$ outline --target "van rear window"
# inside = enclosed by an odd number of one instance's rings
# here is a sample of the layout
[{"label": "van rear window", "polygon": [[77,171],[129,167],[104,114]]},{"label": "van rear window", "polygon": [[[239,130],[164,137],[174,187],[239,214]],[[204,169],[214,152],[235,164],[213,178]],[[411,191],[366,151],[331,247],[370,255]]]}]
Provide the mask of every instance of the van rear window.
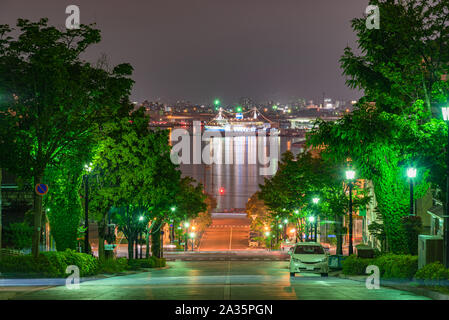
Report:
[{"label": "van rear window", "polygon": [[324,251],[322,247],[320,246],[300,246],[302,245],[295,247],[295,254],[324,254]]}]

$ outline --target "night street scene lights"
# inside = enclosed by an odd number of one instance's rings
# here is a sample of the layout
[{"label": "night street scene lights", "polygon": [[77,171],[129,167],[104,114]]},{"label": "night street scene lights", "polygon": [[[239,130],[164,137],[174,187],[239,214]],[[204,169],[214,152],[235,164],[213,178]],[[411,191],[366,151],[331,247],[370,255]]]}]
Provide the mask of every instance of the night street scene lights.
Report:
[{"label": "night street scene lights", "polygon": [[407,169],[407,175],[409,179],[410,185],[410,216],[412,216],[415,214],[414,205],[413,188],[414,178],[416,177],[417,169],[412,167],[411,167]]},{"label": "night street scene lights", "polygon": [[443,258],[445,267],[449,269],[449,107],[442,107],[443,118],[447,125],[448,129],[448,142],[446,152],[446,204],[445,211],[443,216],[444,222],[443,230],[444,236],[444,246]]},{"label": "night street scene lights", "polygon": [[347,169],[345,173],[348,186],[349,186],[349,241],[348,254],[351,255],[353,254],[353,220],[352,213],[353,215],[352,204],[353,206],[352,199],[352,194],[353,184],[355,177],[355,171],[351,169]]}]

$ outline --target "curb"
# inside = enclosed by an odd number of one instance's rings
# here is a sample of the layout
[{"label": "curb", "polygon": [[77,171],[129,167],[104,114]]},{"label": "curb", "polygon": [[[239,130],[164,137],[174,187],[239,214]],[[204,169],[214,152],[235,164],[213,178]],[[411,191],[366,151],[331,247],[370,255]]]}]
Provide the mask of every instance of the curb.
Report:
[{"label": "curb", "polygon": [[[430,298],[434,300],[449,300],[449,295],[448,295],[435,291],[420,287],[412,287],[408,285],[402,285],[394,284],[386,282],[381,280],[381,286],[409,292]],[[341,274],[335,274],[335,277],[361,282],[365,282],[365,280],[358,277],[353,276],[349,276]]]}]

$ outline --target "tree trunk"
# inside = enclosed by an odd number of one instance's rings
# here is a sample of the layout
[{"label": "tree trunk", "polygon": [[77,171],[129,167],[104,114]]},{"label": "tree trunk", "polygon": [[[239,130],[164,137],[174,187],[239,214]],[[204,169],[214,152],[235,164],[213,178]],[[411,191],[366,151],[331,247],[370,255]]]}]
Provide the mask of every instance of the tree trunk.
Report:
[{"label": "tree trunk", "polygon": [[343,244],[342,225],[342,217],[338,215],[337,214],[335,218],[336,222],[335,228],[336,232],[336,238],[337,242],[336,247],[336,254],[338,255],[342,255],[343,253]]},{"label": "tree trunk", "polygon": [[134,255],[135,259],[138,259],[139,255],[138,257],[138,244],[139,244],[138,240],[138,236],[137,234],[134,238],[134,244],[135,242],[134,251]]},{"label": "tree trunk", "polygon": [[[39,256],[39,248],[41,231],[42,209],[43,198],[34,191],[34,227],[32,241],[32,254],[35,259]],[[34,177],[34,184],[36,185],[42,183],[42,176],[43,175],[39,174]]]},{"label": "tree trunk", "polygon": [[98,256],[100,260],[106,259],[105,258],[105,249],[104,245],[105,239],[106,225],[105,218],[104,216],[103,220],[98,223],[97,222],[98,228],[98,252]]},{"label": "tree trunk", "polygon": [[132,237],[129,237],[128,242],[128,258],[129,260],[133,259],[133,241]]},{"label": "tree trunk", "polygon": [[2,248],[2,192],[1,188],[2,182],[2,168],[0,168],[0,251]]},{"label": "tree trunk", "polygon": [[[160,232],[161,241],[160,242],[160,256],[158,257],[163,258],[163,249],[164,235]],[[163,226],[160,227],[163,228]],[[193,242],[193,239],[192,240]]]},{"label": "tree trunk", "polygon": [[150,231],[147,231],[146,234],[146,251],[145,256],[147,260],[149,257],[149,248],[150,240],[149,242],[150,236]]},{"label": "tree trunk", "polygon": [[162,222],[159,220],[158,219],[155,223],[153,228],[153,232],[151,232],[151,244],[152,242],[151,249],[152,255],[155,257],[160,257],[161,245],[160,239],[161,240],[160,234],[161,230],[160,231],[160,226]]}]

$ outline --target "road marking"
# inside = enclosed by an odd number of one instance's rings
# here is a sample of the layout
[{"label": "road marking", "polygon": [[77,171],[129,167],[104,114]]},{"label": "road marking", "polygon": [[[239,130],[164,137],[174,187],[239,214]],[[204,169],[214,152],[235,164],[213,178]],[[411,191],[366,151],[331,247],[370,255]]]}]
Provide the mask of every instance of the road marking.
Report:
[{"label": "road marking", "polygon": [[229,250],[231,250],[232,244],[232,232],[233,230],[231,226],[230,233],[230,239],[229,246]]},{"label": "road marking", "polygon": [[227,274],[225,282],[224,291],[224,300],[229,300],[231,299],[230,295],[231,296],[230,292],[231,286],[231,282],[230,271],[231,263],[232,262],[228,261],[228,267]]}]

